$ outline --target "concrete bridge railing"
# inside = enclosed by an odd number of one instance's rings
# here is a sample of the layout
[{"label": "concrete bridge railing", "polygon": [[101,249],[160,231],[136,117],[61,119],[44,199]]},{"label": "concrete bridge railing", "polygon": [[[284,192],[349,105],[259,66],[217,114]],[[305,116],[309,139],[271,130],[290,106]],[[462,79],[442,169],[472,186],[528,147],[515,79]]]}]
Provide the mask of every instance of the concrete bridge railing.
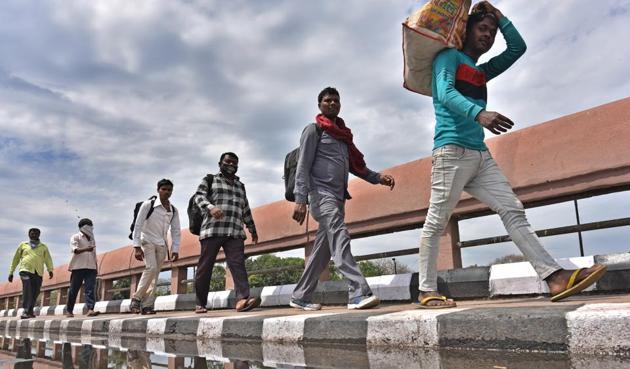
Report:
[{"label": "concrete bridge railing", "polygon": [[[630,97],[513,132],[487,141],[490,150],[526,207],[560,202],[572,199],[630,189]],[[351,181],[349,189],[353,197],[346,208],[346,220],[352,237],[357,238],[421,227],[426,216],[430,192],[431,156],[389,168],[383,171],[393,175],[397,181],[396,189],[391,192],[385,187],[370,185],[359,180]],[[308,232],[291,219],[293,204],[285,201],[278,201],[258,207],[253,210],[260,236],[259,244],[246,247],[246,255],[256,255],[300,248],[305,248],[305,258],[309,257],[310,247],[318,224],[310,218]],[[114,280],[131,278],[131,290],[135,289],[144,265],[134,259],[131,245],[123,247],[98,255],[100,286],[99,299],[111,300]],[[488,208],[466,194],[460,201],[441,241],[438,265],[440,269],[459,268],[462,264],[459,243],[458,219],[479,216],[489,213]],[[180,259],[174,263],[166,263],[164,268],[171,271],[171,293],[184,293],[187,268],[197,265],[199,253],[199,240],[186,229],[182,233]],[[64,304],[70,279],[66,264],[55,269],[55,277],[51,280],[45,278],[40,297],[42,306]],[[20,305],[21,283],[5,283],[0,286],[0,309],[8,309]],[[226,288],[233,288],[229,269],[226,274]],[[216,260],[221,261],[225,258],[221,252]],[[57,301],[50,301],[53,290]]]}]

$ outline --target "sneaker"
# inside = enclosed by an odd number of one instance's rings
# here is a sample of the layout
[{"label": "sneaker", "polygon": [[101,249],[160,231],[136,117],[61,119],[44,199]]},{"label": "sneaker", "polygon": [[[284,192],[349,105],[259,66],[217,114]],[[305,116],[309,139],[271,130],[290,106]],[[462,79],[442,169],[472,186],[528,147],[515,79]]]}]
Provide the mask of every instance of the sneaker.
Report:
[{"label": "sneaker", "polygon": [[87,312],[87,316],[89,317],[93,317],[99,315],[99,312],[98,311],[90,310]]},{"label": "sneaker", "polygon": [[72,312],[66,311],[65,310],[64,315],[65,317],[69,318],[73,318],[74,316],[74,314]]},{"label": "sneaker", "polygon": [[133,313],[138,314],[142,312],[141,301],[138,299],[132,298],[131,300],[130,309],[131,313]]},{"label": "sneaker", "polygon": [[367,309],[372,308],[380,304],[379,298],[373,295],[371,296],[359,296],[350,300],[347,306],[347,308],[351,310],[354,309]]},{"label": "sneaker", "polygon": [[294,308],[295,308],[307,311],[313,311],[320,310],[321,308],[321,304],[313,303],[293,298],[291,298],[290,303],[289,305]]},{"label": "sneaker", "polygon": [[25,313],[21,315],[20,318],[21,319],[28,319],[32,317],[30,316],[32,315],[28,314]]},{"label": "sneaker", "polygon": [[142,307],[141,314],[144,315],[155,315],[156,313],[156,312],[153,307],[144,307],[143,309]]}]

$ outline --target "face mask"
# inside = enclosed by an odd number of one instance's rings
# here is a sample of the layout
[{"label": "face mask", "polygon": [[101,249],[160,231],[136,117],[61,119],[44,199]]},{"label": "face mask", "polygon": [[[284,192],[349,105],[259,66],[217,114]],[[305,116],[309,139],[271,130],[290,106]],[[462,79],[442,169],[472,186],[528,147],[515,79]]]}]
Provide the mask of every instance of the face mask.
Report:
[{"label": "face mask", "polygon": [[221,173],[226,176],[230,177],[232,176],[237,172],[238,168],[237,166],[230,165],[226,165],[222,164],[220,167]]},{"label": "face mask", "polygon": [[91,239],[93,239],[93,226],[89,225],[83,225],[80,229],[81,232],[85,234]]}]

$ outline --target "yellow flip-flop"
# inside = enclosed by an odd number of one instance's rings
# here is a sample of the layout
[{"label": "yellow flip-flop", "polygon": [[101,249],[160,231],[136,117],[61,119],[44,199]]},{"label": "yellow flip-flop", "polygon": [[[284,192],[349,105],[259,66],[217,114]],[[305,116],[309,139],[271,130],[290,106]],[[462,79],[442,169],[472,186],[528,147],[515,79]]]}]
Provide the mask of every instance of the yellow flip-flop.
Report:
[{"label": "yellow flip-flop", "polygon": [[445,302],[450,301],[444,296],[429,296],[420,300],[419,305],[418,303],[418,308],[425,309],[437,309],[452,308],[457,306],[456,303],[451,304],[437,305],[428,305],[428,302],[433,301],[441,301]]},{"label": "yellow flip-flop", "polygon": [[585,268],[579,268],[573,272],[570,278],[564,291],[552,296],[551,299],[552,302],[557,302],[580,292],[586,288],[599,280],[605,273],[608,268],[604,265],[600,265],[597,269],[581,281],[579,283],[575,284],[576,279],[579,274]]}]

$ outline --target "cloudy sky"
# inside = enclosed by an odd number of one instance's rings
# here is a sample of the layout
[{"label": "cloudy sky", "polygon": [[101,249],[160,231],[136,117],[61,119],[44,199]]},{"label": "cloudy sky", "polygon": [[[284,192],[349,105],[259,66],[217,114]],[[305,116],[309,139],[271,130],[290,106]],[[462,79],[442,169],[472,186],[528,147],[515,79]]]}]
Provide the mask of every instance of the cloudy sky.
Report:
[{"label": "cloudy sky", "polygon": [[[331,84],[342,92],[342,115],[354,131],[368,164],[375,171],[430,155],[434,118],[430,99],[402,89],[401,21],[423,3],[409,0],[121,1],[116,0],[69,1],[8,0],[0,2],[0,243],[6,264],[31,225],[44,230],[42,239],[49,245],[57,265],[67,262],[69,237],[76,229],[78,216],[94,219],[100,252],[126,245],[133,204],[154,193],[157,180],[166,176],[175,182],[174,202],[181,210],[203,174],[216,170],[221,151],[235,151],[241,157],[240,175],[247,186],[252,207],[282,198],[282,161],[286,152],[296,146],[302,126],[314,119],[318,90]],[[497,5],[515,23],[529,46],[526,54],[507,72],[489,85],[489,107],[514,119],[517,129],[629,96],[628,57],[630,56],[630,0],[532,2],[529,0],[500,1]],[[357,254],[417,246],[419,231],[360,240],[355,243]],[[531,210],[532,223],[539,228],[571,223],[571,204]],[[504,233],[495,217],[462,223],[462,239]],[[594,217],[628,216],[620,206],[619,195],[584,203]],[[481,263],[512,250],[513,245],[494,246],[464,252],[465,264]],[[628,230],[609,231],[603,238],[613,251],[627,243]],[[554,250],[576,249],[573,237],[549,241]],[[503,50],[504,40],[498,36],[491,55]],[[568,256],[567,251],[554,251],[557,256]]]}]

